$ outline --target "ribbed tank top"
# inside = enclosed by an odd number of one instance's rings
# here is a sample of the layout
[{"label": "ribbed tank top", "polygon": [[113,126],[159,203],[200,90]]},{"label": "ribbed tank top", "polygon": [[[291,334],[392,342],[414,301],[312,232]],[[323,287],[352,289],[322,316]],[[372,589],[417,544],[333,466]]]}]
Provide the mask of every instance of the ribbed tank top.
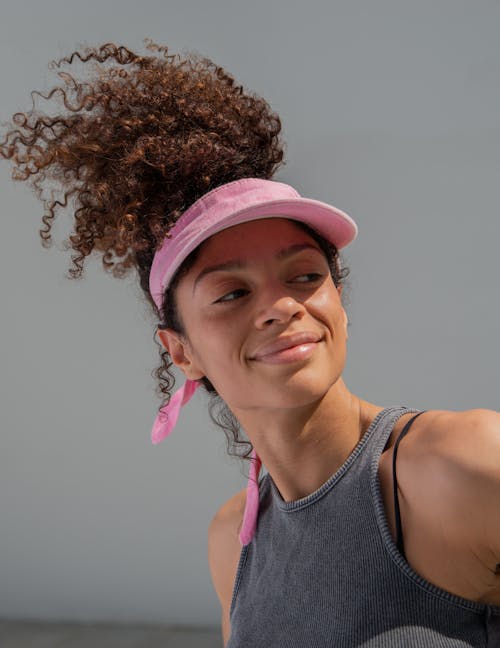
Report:
[{"label": "ribbed tank top", "polygon": [[284,502],[268,472],[260,479],[259,514],[256,533],[249,544],[242,547],[235,580],[230,611],[231,632],[227,648],[471,648],[500,648],[500,606],[479,603],[451,593],[429,582],[414,571],[393,541],[386,518],[378,475],[379,460],[397,420],[405,413],[422,411],[404,406],[386,407],[376,415],[366,432],[341,467],[315,492],[299,500]]}]

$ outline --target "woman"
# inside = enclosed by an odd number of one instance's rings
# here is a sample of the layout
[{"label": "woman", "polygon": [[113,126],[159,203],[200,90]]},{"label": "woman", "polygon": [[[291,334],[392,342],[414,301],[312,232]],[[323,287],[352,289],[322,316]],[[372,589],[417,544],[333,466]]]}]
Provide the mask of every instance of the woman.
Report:
[{"label": "woman", "polygon": [[[211,412],[228,435],[228,445],[249,445],[242,457],[250,460],[249,486],[222,505],[209,527],[209,560],[214,586],[221,604],[225,647],[422,646],[500,646],[500,414],[490,410],[451,411],[379,406],[350,393],[343,379],[349,323],[341,298],[347,272],[338,253],[356,237],[358,227],[347,214],[330,205],[300,196],[292,186],[270,179],[283,158],[279,119],[263,99],[242,89],[226,71],[201,57],[182,59],[149,42],[153,55],[143,56],[112,44],[71,54],[54,65],[79,61],[100,64],[85,84],[62,72],[63,85],[48,96],[62,99],[66,110],[51,118],[39,112],[18,113],[0,148],[3,157],[14,160],[16,179],[31,180],[46,208],[41,238],[47,244],[56,211],[74,199],[75,232],[68,238],[75,253],[71,277],[82,275],[84,258],[94,250],[103,251],[103,265],[120,277],[133,267],[158,325],[162,365],[155,373],[165,400],[153,425],[152,440],[157,443],[172,431],[181,407],[201,385],[212,397]],[[48,200],[43,193],[49,179],[62,184],[62,198]],[[172,362],[185,374],[186,383],[172,396]],[[268,471],[259,479],[262,462]]]}]

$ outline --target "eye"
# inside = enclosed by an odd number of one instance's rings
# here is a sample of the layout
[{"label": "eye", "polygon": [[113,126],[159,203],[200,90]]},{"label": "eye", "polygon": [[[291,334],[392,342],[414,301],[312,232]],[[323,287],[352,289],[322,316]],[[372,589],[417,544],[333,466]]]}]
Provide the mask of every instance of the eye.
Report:
[{"label": "eye", "polygon": [[243,289],[236,289],[227,293],[215,301],[214,303],[221,303],[226,302],[233,301],[236,299],[238,299],[238,295],[242,297],[241,293],[244,293],[249,292]]},{"label": "eye", "polygon": [[[321,278],[323,277],[323,275],[319,273],[311,272],[313,273],[308,273],[300,275],[299,275],[292,280],[297,281],[300,283],[308,283],[316,281]],[[305,278],[305,280],[301,279]]]}]

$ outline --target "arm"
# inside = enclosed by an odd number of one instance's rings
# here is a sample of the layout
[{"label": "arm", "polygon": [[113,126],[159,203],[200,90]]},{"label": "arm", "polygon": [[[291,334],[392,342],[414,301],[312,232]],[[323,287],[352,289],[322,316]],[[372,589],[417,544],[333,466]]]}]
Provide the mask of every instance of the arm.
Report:
[{"label": "arm", "polygon": [[454,414],[453,425],[448,426],[445,432],[438,435],[437,452],[443,479],[449,487],[450,501],[462,521],[462,534],[481,561],[491,573],[490,581],[485,596],[485,602],[500,606],[500,413],[493,410],[483,409],[474,409]]}]

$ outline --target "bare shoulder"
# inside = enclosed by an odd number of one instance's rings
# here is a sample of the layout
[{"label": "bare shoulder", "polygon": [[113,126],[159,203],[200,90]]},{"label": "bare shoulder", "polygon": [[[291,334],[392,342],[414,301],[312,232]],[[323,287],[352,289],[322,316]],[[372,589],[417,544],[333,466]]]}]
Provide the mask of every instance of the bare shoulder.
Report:
[{"label": "bare shoulder", "polygon": [[469,486],[468,479],[489,475],[494,476],[498,474],[498,464],[500,456],[500,413],[491,409],[478,408],[461,411],[433,411],[434,415],[425,422],[425,413],[422,417],[424,445],[421,449],[427,457],[428,461],[434,462],[441,471],[445,470],[446,480],[452,480],[454,488],[462,485]]},{"label": "bare shoulder", "polygon": [[[470,524],[470,515],[485,515],[484,506],[493,499],[486,494],[494,489],[495,482],[500,489],[500,413],[486,409],[472,409],[463,411],[441,410],[427,410],[413,422],[411,431],[403,439],[397,455],[398,474],[398,487],[403,497],[403,503],[416,515],[419,522],[440,520],[454,526],[456,532],[467,534],[474,532],[474,525]],[[394,439],[399,433],[405,421],[398,421],[398,428],[394,432],[393,442],[384,460],[382,473],[385,485],[392,484],[392,466]],[[485,529],[483,524],[478,529]]]},{"label": "bare shoulder", "polygon": [[[407,560],[417,573],[445,590],[473,600],[500,605],[500,470],[500,413],[493,410],[478,408],[462,411],[440,410],[428,410],[416,419],[410,433],[403,438],[397,457],[398,469],[398,487]],[[391,445],[384,463],[385,501],[394,538],[394,513],[392,507],[392,481],[388,477],[393,457]]]},{"label": "bare shoulder", "polygon": [[229,615],[236,573],[242,548],[238,536],[243,517],[246,499],[246,488],[234,495],[220,507],[210,522],[208,533],[208,562],[214,588],[218,596],[222,612],[221,621],[224,647],[229,639],[230,630]]},{"label": "bare shoulder", "polygon": [[472,467],[477,460],[483,460],[489,456],[491,452],[497,452],[500,447],[500,413],[491,409],[478,408],[461,411],[445,410],[428,410],[414,423],[415,433],[410,434],[406,437],[404,442],[412,460],[416,460],[420,456],[429,461],[433,460],[446,462],[450,468],[454,465],[458,468]]},{"label": "bare shoulder", "polygon": [[425,422],[426,414],[421,415],[420,439],[414,438],[408,445],[404,461],[409,485],[414,496],[413,505],[424,508],[435,519],[452,529],[455,537],[465,546],[473,547],[494,572],[500,559],[500,452],[500,413],[491,409],[477,408],[461,411],[432,411]]},{"label": "bare shoulder", "polygon": [[453,412],[443,421],[437,435],[434,457],[449,485],[450,496],[454,492],[455,501],[468,515],[467,528],[481,533],[485,541],[488,537],[500,548],[499,540],[493,541],[494,537],[498,538],[500,524],[494,527],[490,525],[491,520],[500,520],[500,469],[500,412],[488,409],[473,409],[460,412]]}]

